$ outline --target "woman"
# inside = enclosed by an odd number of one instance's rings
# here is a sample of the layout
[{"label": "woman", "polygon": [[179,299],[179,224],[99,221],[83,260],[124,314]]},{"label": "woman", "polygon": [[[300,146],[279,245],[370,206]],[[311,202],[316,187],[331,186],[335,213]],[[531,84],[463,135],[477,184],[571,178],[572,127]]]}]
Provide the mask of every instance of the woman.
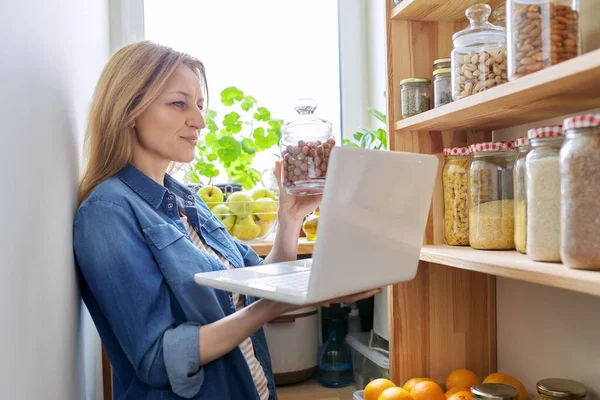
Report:
[{"label": "woman", "polygon": [[[101,76],[93,98],[86,138],[87,164],[78,192],[79,207],[74,220],[74,249],[79,270],[82,296],[94,320],[113,366],[114,399],[276,399],[267,345],[261,326],[281,314],[293,310],[294,306],[261,299],[257,300],[195,284],[193,274],[199,272],[256,265],[264,263],[251,248],[234,240],[201,200],[166,173],[171,164],[192,162],[199,132],[204,128],[207,85],[203,64],[193,57],[150,42],[140,42],[122,48],[111,58]],[[293,197],[281,190],[278,227],[273,249],[264,262],[288,261],[296,258],[298,233],[303,217],[318,206],[318,197]],[[372,296],[377,290],[338,300],[349,302]]]}]

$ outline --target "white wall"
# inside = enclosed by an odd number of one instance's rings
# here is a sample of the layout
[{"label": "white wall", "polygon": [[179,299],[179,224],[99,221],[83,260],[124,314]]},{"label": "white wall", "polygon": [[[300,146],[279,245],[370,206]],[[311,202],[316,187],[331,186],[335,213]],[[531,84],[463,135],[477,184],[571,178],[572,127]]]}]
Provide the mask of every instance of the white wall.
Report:
[{"label": "white wall", "polygon": [[99,393],[98,359],[99,343],[89,317],[82,313],[76,287],[72,251],[72,225],[80,152],[89,101],[98,76],[108,56],[108,2],[104,0],[66,0],[56,1],[31,0],[27,1],[3,1],[0,16],[0,161],[1,190],[0,201],[0,263],[2,274],[0,281],[0,386],[2,399],[49,399],[53,400],[90,399]]}]

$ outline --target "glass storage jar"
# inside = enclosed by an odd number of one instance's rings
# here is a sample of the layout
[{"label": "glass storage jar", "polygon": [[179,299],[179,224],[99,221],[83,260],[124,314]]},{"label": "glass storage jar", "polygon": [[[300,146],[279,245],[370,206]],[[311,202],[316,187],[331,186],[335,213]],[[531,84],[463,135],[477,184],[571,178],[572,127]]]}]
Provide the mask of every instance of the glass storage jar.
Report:
[{"label": "glass storage jar", "polygon": [[519,396],[518,391],[512,386],[506,384],[494,383],[482,383],[474,386],[470,389],[474,399],[485,400],[518,400]]},{"label": "glass storage jar", "polygon": [[554,378],[546,379],[538,381],[536,385],[538,394],[535,400],[582,400],[586,398],[587,392],[587,388],[581,383],[573,380]]},{"label": "glass storage jar", "polygon": [[317,237],[318,223],[320,216],[320,209],[318,208],[306,217],[303,223],[302,229],[306,236],[307,240],[312,241],[316,241]]},{"label": "glass storage jar", "polygon": [[424,78],[407,78],[400,81],[401,89],[401,109],[402,117],[405,118],[430,110],[430,87],[431,83],[430,79]]},{"label": "glass storage jar", "polygon": [[448,245],[469,245],[468,197],[469,155],[469,149],[466,147],[455,147],[453,148],[444,148],[444,154],[446,159],[442,174],[444,201],[444,224],[445,240]]},{"label": "glass storage jar", "polygon": [[580,54],[579,37],[579,14],[577,8],[577,0],[507,0],[508,37],[508,73],[510,81],[575,57]]},{"label": "glass storage jar", "polygon": [[433,72],[434,78],[434,107],[436,108],[445,104],[447,104],[453,101],[452,97],[451,76],[451,68],[441,68],[443,69],[438,69]]},{"label": "glass storage jar", "polygon": [[560,166],[562,199],[561,204],[561,260],[571,268],[592,269],[600,269],[600,208],[598,204],[600,197],[600,114],[588,114],[566,119],[563,124],[563,128],[566,138],[560,152]]},{"label": "glass storage jar", "polygon": [[470,146],[471,160],[469,171],[469,241],[472,248],[479,249],[514,249],[514,216],[513,171],[516,155],[512,142],[476,143]]},{"label": "glass storage jar", "polygon": [[440,58],[442,59],[438,59],[433,62],[433,69],[434,71],[438,69],[447,68],[451,68],[451,59],[449,58]]},{"label": "glass storage jar", "polygon": [[506,59],[506,36],[504,28],[492,24],[487,21],[492,9],[486,4],[476,4],[466,9],[466,15],[470,22],[470,26],[454,34],[453,39],[454,48],[451,55],[452,65],[452,71],[453,99],[456,100],[485,90],[501,84],[507,82]]},{"label": "glass storage jar", "polygon": [[528,130],[528,136],[532,149],[526,158],[527,192],[527,254],[530,259],[536,261],[560,262],[560,199],[561,195],[559,161],[559,153],[564,140],[561,126],[548,126]]},{"label": "glass storage jar", "polygon": [[527,138],[520,138],[515,140],[515,147],[517,151],[517,155],[513,172],[514,196],[515,243],[516,250],[524,254],[526,253],[527,221],[527,207],[526,176],[526,157],[530,150],[529,142]]},{"label": "glass storage jar", "polygon": [[336,143],[332,131],[332,126],[329,121],[315,117],[313,114],[318,104],[313,99],[300,99],[294,108],[299,115],[297,119],[284,124],[282,128],[281,152],[282,160],[282,178],[283,186],[287,192],[293,195],[310,195],[319,194],[323,192],[330,154]]}]

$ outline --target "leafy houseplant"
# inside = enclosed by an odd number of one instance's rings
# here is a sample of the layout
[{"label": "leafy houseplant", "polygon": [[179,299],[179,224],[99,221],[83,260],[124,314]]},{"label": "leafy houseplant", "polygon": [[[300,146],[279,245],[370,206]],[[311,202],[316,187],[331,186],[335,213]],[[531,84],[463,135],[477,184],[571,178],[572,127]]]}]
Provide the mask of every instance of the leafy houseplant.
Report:
[{"label": "leafy houseplant", "polygon": [[[363,128],[353,135],[353,139],[343,139],[343,146],[380,150],[387,150],[387,131],[382,128],[373,129],[367,128]],[[375,109],[369,108],[369,113],[385,125],[387,124],[387,119],[385,114]]]},{"label": "leafy houseplant", "polygon": [[281,139],[281,128],[283,120],[272,118],[271,113],[267,108],[257,105],[257,101],[254,97],[246,95],[236,87],[228,87],[221,92],[221,103],[232,110],[219,119],[217,113],[213,110],[208,111],[206,122],[206,133],[198,138],[195,158],[186,174],[186,180],[190,183],[202,183],[206,181],[210,182],[224,170],[230,181],[241,184],[244,189],[248,190],[254,187],[262,178],[261,172],[252,167],[255,155],[278,145]]}]

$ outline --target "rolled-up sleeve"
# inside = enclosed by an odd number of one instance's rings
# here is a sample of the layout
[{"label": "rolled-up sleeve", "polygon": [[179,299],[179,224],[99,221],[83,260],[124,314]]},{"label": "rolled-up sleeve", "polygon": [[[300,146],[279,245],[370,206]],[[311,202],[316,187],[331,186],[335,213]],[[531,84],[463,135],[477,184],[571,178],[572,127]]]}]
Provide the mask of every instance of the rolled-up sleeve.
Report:
[{"label": "rolled-up sleeve", "polygon": [[170,385],[173,392],[182,397],[188,398],[198,394],[204,379],[204,371],[199,365],[199,324],[187,323],[177,325],[172,312],[170,291],[139,226],[131,214],[117,204],[103,201],[96,201],[82,206],[76,216],[74,224],[74,249],[78,264],[84,278],[115,336],[140,380],[154,388],[163,388]]}]

